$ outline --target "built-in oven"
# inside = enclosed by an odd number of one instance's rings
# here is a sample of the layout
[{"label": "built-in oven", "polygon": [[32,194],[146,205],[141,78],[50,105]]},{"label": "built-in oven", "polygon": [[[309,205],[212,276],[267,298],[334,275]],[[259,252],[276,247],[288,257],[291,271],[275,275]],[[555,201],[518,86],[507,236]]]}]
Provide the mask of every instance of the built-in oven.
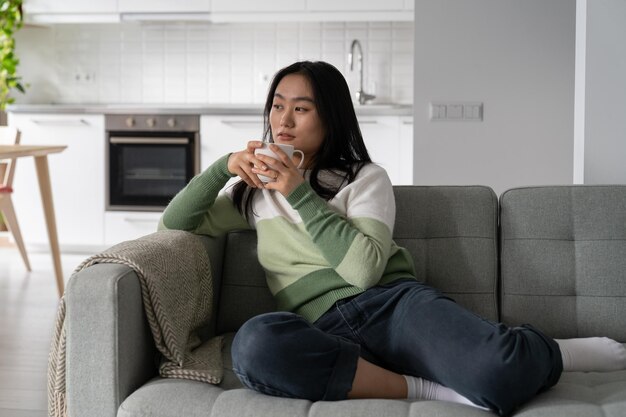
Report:
[{"label": "built-in oven", "polygon": [[160,211],[164,209],[172,198],[199,172],[199,115],[145,115],[141,114],[129,115],[114,114],[105,116],[106,140],[106,210]]}]

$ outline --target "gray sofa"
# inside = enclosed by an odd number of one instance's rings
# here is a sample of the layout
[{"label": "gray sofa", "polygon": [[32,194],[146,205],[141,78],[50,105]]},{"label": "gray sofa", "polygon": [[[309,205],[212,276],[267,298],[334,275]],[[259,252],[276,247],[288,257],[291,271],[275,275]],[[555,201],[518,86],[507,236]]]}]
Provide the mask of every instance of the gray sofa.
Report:
[{"label": "gray sofa", "polygon": [[[411,251],[420,279],[440,289],[478,314],[514,325],[529,322],[556,338],[605,335],[626,343],[626,186],[568,186],[517,188],[503,193],[499,200],[490,188],[478,186],[396,186],[397,212],[394,240]],[[243,388],[230,369],[229,342],[224,350],[225,377],[220,386],[185,380],[163,379],[156,375],[155,350],[143,313],[138,277],[128,267],[101,263],[72,276],[67,289],[67,391],[71,417],[165,417],[204,416],[208,417],[245,416],[255,417],[340,416],[487,416],[491,413],[459,404],[436,401],[382,400],[350,400],[334,402],[318,402],[270,397]],[[274,309],[274,302],[265,285],[263,272],[256,260],[256,238],[253,232],[236,232],[219,239],[202,238],[212,262],[215,285],[215,319],[204,328],[204,335],[233,334],[248,317]],[[626,371],[603,373],[564,373],[556,386],[517,410],[516,416],[626,416]]]}]

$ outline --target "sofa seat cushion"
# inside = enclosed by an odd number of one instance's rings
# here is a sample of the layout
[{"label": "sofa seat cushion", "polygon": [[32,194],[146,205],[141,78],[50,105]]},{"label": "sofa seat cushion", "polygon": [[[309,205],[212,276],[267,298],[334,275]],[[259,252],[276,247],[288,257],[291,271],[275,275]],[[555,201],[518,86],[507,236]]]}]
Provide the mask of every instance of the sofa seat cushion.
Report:
[{"label": "sofa seat cushion", "polygon": [[[201,417],[295,417],[360,416],[428,417],[443,416],[456,417],[489,416],[494,414],[464,405],[437,401],[375,400],[352,400],[329,402],[316,402],[267,396],[244,388],[225,390],[220,387],[194,381],[156,378],[140,388],[124,401],[119,410],[118,417]],[[626,371],[605,373],[594,373],[568,372],[563,374],[558,384],[518,410],[514,415],[521,417],[622,417],[626,415]]]},{"label": "sofa seat cushion", "polygon": [[567,372],[563,373],[559,383],[517,411],[514,416],[525,417],[597,417],[621,417],[626,416],[626,370],[617,372],[599,373]]},{"label": "sofa seat cushion", "polygon": [[[327,402],[315,402],[267,396],[242,387],[232,369],[231,346],[234,333],[225,334],[223,354],[224,378],[219,386],[188,380],[155,378],[137,390],[121,404],[117,417],[282,417],[370,416],[417,417],[451,417],[494,416],[494,414],[464,405],[435,401],[377,400],[354,400]],[[626,371],[603,373],[564,372],[556,386],[541,394],[514,413],[515,417],[626,417]]]},{"label": "sofa seat cushion", "polygon": [[438,401],[371,400],[351,400],[328,402],[322,401],[313,403],[307,400],[291,399],[268,396],[245,388],[226,390],[216,386],[200,382],[183,380],[156,378],[143,386],[125,400],[118,411],[117,417],[300,417],[356,416],[363,417],[377,417],[384,416],[403,417],[407,416],[416,417],[441,416],[478,417],[494,416],[492,414],[469,406]]},{"label": "sofa seat cushion", "polygon": [[201,382],[188,380],[155,378],[141,387],[128,397],[120,406],[117,417],[143,417],[147,416],[160,417],[206,417],[211,415],[211,410],[217,398],[224,390],[217,386]]}]

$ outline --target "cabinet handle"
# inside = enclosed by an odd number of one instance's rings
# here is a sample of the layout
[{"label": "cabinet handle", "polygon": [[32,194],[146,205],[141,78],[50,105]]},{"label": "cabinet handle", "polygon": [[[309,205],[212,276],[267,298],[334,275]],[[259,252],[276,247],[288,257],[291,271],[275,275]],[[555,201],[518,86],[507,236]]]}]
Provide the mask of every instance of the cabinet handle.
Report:
[{"label": "cabinet handle", "polygon": [[189,139],[187,138],[154,137],[115,137],[111,136],[109,140],[110,144],[135,144],[158,145],[185,145],[189,144]]},{"label": "cabinet handle", "polygon": [[33,123],[42,126],[89,126],[90,124],[89,122],[83,119],[31,119]]},{"label": "cabinet handle", "polygon": [[172,13],[162,13],[154,12],[156,13],[149,12],[145,13],[125,12],[120,15],[122,22],[131,21],[131,22],[154,21],[162,21],[166,22],[171,21],[210,21],[212,16],[208,13],[182,13],[178,12]]},{"label": "cabinet handle", "polygon": [[359,124],[377,124],[379,123],[375,120],[361,120],[360,119]]},{"label": "cabinet handle", "polygon": [[155,223],[159,221],[154,219],[150,219],[132,218],[126,217],[123,219],[125,222],[134,223]]},{"label": "cabinet handle", "polygon": [[244,127],[249,127],[254,125],[258,125],[262,126],[264,122],[257,120],[221,120],[221,123],[226,125],[235,127],[239,126]]}]

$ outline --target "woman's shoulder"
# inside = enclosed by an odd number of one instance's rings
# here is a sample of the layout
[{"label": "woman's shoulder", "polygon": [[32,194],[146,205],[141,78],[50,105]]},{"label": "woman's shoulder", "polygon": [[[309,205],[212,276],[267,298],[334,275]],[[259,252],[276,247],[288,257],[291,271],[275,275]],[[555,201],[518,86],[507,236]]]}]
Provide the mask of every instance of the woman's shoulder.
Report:
[{"label": "woman's shoulder", "polygon": [[343,183],[342,190],[346,192],[354,192],[361,193],[367,190],[369,192],[378,192],[392,189],[392,184],[385,169],[376,163],[368,162],[359,167],[360,166],[355,166],[356,175],[350,183]]},{"label": "woman's shoulder", "polygon": [[359,172],[359,174],[368,175],[382,175],[387,176],[387,171],[381,166],[373,162],[369,162],[364,164]]},{"label": "woman's shoulder", "polygon": [[368,163],[362,166],[355,179],[340,192],[336,196],[338,201],[342,201],[345,205],[345,212],[348,218],[367,218],[379,220],[392,228],[395,215],[395,202],[392,184],[384,168],[374,163]]},{"label": "woman's shoulder", "polygon": [[372,162],[370,162],[363,165],[360,169],[355,179],[356,180],[362,180],[367,179],[368,182],[375,181],[391,185],[391,182],[388,175],[386,170],[381,166]]},{"label": "woman's shoulder", "polygon": [[[317,178],[320,183],[326,186],[335,188],[340,191],[346,192],[350,190],[360,189],[364,187],[369,188],[391,187],[391,182],[384,168],[372,162],[353,166],[352,179],[349,181],[349,176],[345,171],[327,170],[320,171]],[[310,180],[310,172],[306,172],[305,179]]]}]

